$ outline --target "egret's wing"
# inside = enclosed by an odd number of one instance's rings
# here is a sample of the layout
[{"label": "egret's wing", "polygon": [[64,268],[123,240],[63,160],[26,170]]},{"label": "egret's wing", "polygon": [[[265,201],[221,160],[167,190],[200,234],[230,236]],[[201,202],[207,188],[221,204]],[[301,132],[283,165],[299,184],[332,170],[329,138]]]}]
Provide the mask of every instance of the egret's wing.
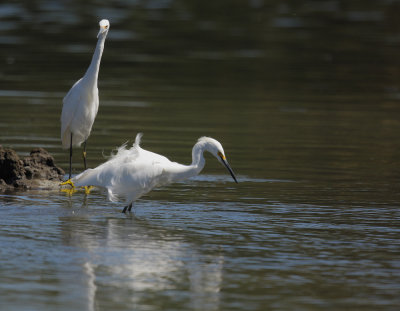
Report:
[{"label": "egret's wing", "polygon": [[133,161],[128,161],[122,164],[116,172],[114,170],[110,185],[107,187],[110,198],[114,197],[123,196],[130,202],[140,197],[150,191],[155,187],[162,185],[163,165],[159,162],[152,161],[142,157],[141,157]]},{"label": "egret's wing", "polygon": [[69,142],[70,137],[65,137],[65,133],[71,122],[80,103],[82,99],[81,96],[82,92],[80,92],[80,83],[81,79],[75,83],[64,98],[63,100],[63,104],[61,118],[61,137],[63,144],[64,148],[69,148],[68,143],[65,141],[68,140]]},{"label": "egret's wing", "polygon": [[145,189],[152,188],[157,185],[157,183],[164,170],[165,164],[171,162],[165,157],[148,151],[141,148],[137,145],[135,146],[125,152],[119,151],[116,157],[110,160],[110,164],[107,168],[103,170],[108,172],[111,168],[110,174],[112,180],[111,184],[116,187],[122,188],[126,185],[131,188],[140,188]]}]

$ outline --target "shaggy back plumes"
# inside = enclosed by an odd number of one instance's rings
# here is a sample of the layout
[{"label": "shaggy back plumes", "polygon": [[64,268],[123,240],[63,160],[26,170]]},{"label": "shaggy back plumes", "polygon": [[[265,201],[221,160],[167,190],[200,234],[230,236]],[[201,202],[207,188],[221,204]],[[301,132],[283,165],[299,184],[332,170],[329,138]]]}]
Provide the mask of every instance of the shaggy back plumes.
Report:
[{"label": "shaggy back plumes", "polygon": [[117,151],[111,154],[108,158],[108,160],[113,160],[127,157],[128,156],[132,157],[133,156],[138,152],[138,148],[140,148],[141,137],[144,135],[142,133],[138,133],[135,139],[135,141],[130,149],[127,149],[127,146],[128,142],[126,142],[115,150]]}]

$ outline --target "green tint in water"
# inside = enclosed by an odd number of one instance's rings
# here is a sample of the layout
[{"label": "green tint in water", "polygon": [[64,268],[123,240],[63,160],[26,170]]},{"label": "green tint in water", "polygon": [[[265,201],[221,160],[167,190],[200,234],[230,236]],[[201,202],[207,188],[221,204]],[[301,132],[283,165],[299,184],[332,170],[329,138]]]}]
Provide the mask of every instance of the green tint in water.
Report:
[{"label": "green tint in water", "polygon": [[[0,36],[0,143],[14,148],[23,155],[38,146],[47,148],[65,169],[68,165],[68,152],[61,149],[59,134],[62,99],[73,83],[85,73],[95,46],[98,20],[104,17],[111,22],[99,76],[100,108],[88,144],[88,159],[90,168],[102,163],[114,148],[144,132],[143,147],[182,163],[190,163],[192,146],[200,136],[207,135],[220,140],[239,181],[237,186],[221,165],[209,155],[203,174],[189,181],[156,190],[136,202],[136,215],[121,215],[122,204],[108,202],[104,191],[96,190],[86,197],[81,191],[70,198],[58,192],[19,192],[2,194],[0,200],[0,310],[127,310],[258,310],[395,309],[399,304],[399,191],[398,182],[400,121],[399,117],[398,26],[395,1],[367,6],[359,0],[345,6],[337,1],[298,1],[294,4],[280,1],[253,1],[208,3],[192,1],[153,1],[142,4],[122,0],[114,7],[102,7],[91,1],[50,3],[33,0],[31,5],[15,4],[0,5],[2,32]],[[80,150],[74,152],[74,174],[83,170]]]}]

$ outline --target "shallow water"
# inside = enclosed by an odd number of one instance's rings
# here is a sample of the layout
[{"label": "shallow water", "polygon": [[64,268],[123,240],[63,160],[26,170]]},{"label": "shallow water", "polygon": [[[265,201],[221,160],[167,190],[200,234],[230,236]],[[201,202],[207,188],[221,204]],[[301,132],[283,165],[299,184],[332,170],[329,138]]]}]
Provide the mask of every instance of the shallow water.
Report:
[{"label": "shallow water", "polygon": [[[369,310],[395,310],[400,303],[400,225],[398,173],[399,161],[399,64],[397,58],[400,42],[396,0],[367,6],[359,0],[345,6],[337,1],[298,1],[294,4],[278,1],[220,2],[213,4],[172,1],[121,1],[113,7],[100,6],[96,1],[75,2],[31,1],[29,6],[22,4],[0,4],[0,62],[0,144],[14,148],[24,157],[34,147],[44,147],[54,155],[57,163],[67,170],[69,153],[61,148],[59,134],[62,97],[87,68],[95,45],[98,19],[108,17],[111,23],[99,75],[100,109],[88,143],[89,167],[101,164],[113,149],[143,131],[142,146],[182,163],[190,163],[191,148],[199,136],[209,135],[221,142],[239,181],[236,185],[224,168],[208,154],[204,172],[196,178],[155,190],[136,202],[134,214],[122,215],[123,203],[109,203],[104,190],[95,189],[88,197],[81,191],[71,197],[56,190],[0,193],[0,310],[294,310],[358,309]],[[74,175],[82,170],[81,149],[74,152]]]}]

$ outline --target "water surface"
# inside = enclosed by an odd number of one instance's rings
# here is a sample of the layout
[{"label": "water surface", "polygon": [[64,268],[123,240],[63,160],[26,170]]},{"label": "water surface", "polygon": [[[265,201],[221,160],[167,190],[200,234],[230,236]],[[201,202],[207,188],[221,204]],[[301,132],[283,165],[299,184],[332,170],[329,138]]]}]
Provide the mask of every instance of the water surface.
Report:
[{"label": "water surface", "polygon": [[[239,179],[236,185],[224,168],[209,154],[203,174],[187,181],[158,189],[138,200],[133,214],[122,215],[123,203],[109,203],[104,190],[97,189],[87,196],[81,191],[71,197],[58,191],[21,191],[0,193],[0,310],[321,310],[332,309],[395,310],[400,303],[399,142],[399,64],[397,57],[400,44],[397,0],[366,5],[359,0],[345,5],[338,1],[254,1],[206,3],[199,4],[194,1],[120,1],[112,7],[100,5],[97,1],[71,2],[31,1],[28,6],[22,3],[0,4],[0,62],[0,143],[25,155],[34,147],[44,147],[54,156],[57,163],[67,170],[68,152],[61,149],[59,120],[63,96],[88,67],[96,41],[98,19],[107,18],[111,21],[99,77],[100,109],[88,143],[88,164],[93,167],[103,162],[113,149],[143,132],[143,147],[163,154],[175,161],[190,164],[191,148],[199,137],[206,135],[216,138],[223,144],[228,159]],[[83,169],[81,150],[76,149],[73,160],[75,175]]]}]

